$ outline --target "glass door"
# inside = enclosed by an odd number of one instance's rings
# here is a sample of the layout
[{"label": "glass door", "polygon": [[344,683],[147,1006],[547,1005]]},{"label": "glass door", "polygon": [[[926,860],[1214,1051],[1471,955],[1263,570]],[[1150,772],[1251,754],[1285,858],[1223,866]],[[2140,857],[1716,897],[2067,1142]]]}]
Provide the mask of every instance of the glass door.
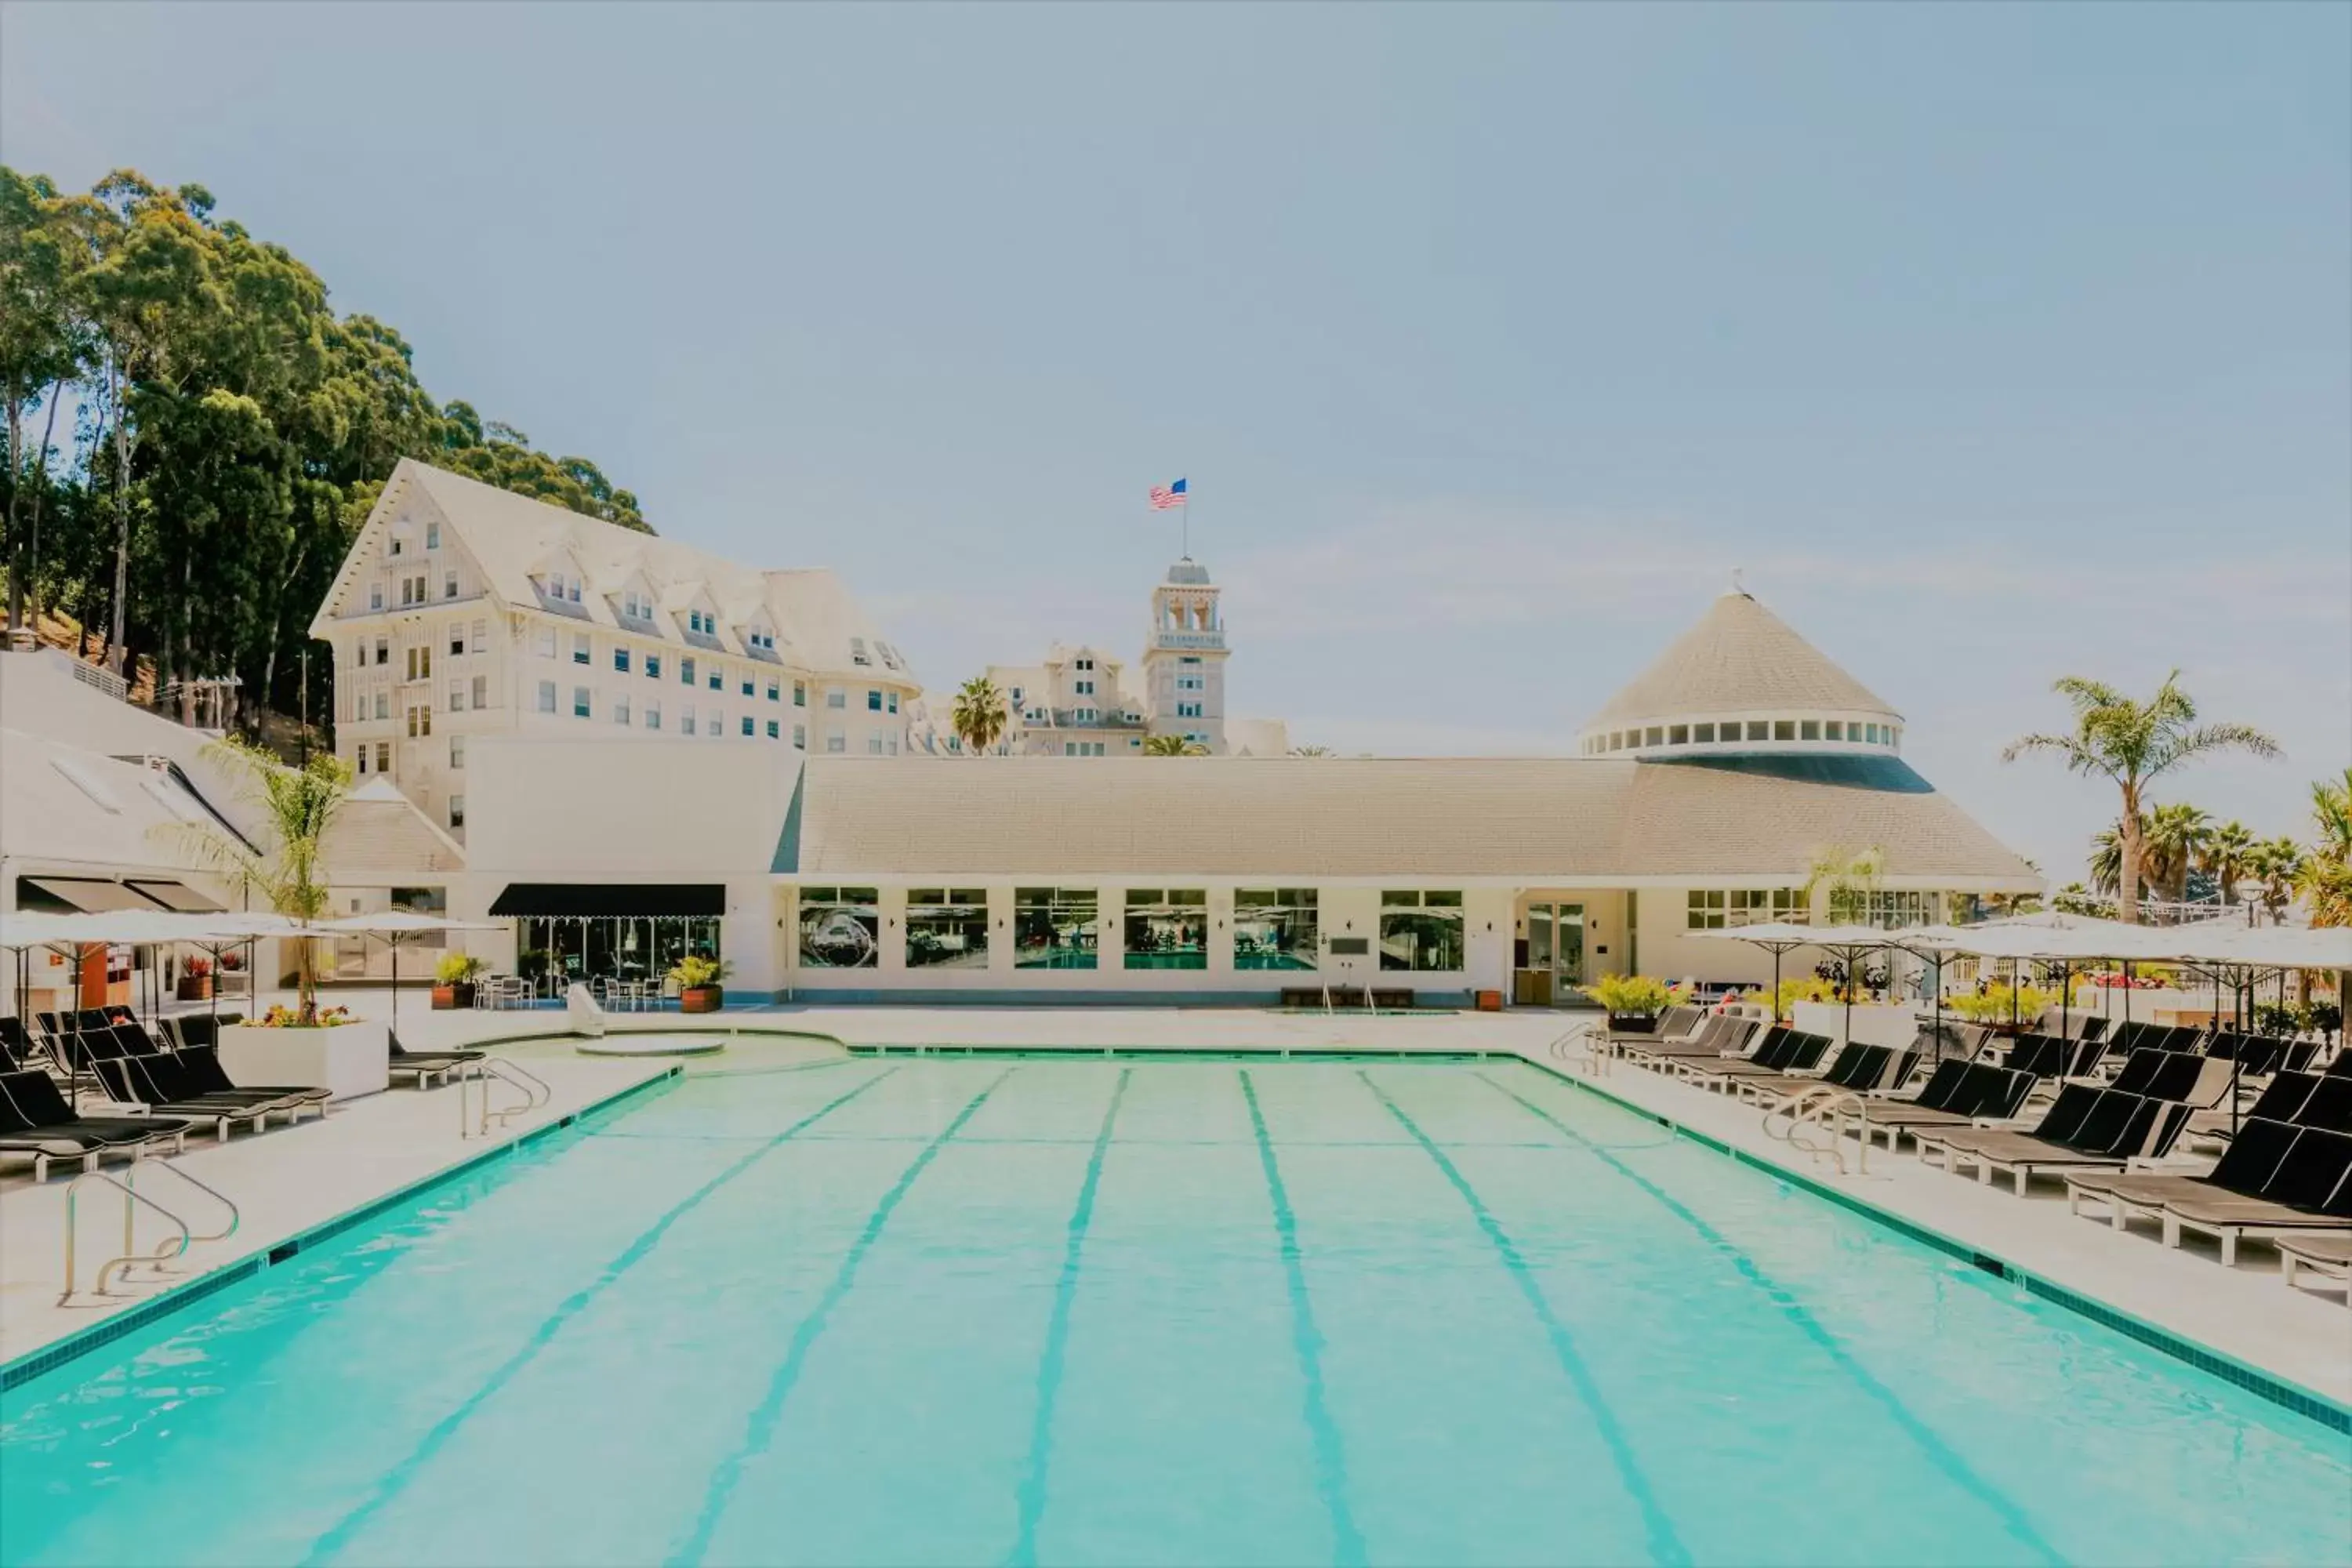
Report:
[{"label": "glass door", "polygon": [[1582,984],[1584,963],[1584,910],[1581,904],[1562,904],[1551,905],[1553,991],[1556,999],[1564,999],[1570,988]]}]

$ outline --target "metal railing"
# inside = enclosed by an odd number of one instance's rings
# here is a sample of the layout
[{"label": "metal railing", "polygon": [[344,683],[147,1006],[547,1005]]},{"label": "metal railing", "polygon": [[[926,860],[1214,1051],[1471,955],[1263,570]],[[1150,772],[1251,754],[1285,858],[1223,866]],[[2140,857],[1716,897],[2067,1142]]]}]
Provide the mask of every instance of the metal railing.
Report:
[{"label": "metal railing", "polygon": [[[458,1077],[461,1138],[488,1137],[494,1120],[502,1128],[514,1118],[542,1108],[551,1101],[551,1088],[534,1074],[504,1058],[485,1057]],[[501,1084],[522,1094],[521,1101],[495,1107],[492,1099],[493,1087]],[[480,1085],[480,1107],[478,1118],[474,1114],[472,1085]]]},{"label": "metal railing", "polygon": [[[1832,1160],[1839,1174],[1866,1174],[1870,1135],[1865,1098],[1837,1085],[1814,1084],[1769,1106],[1763,1115],[1763,1134],[1808,1153],[1817,1163],[1825,1154]],[[1850,1172],[1843,1147],[1850,1130],[1859,1142],[1859,1152]],[[1787,1117],[1787,1131],[1775,1132],[1776,1118]]]},{"label": "metal railing", "polygon": [[[158,1157],[135,1161],[120,1180],[111,1173],[92,1170],[77,1175],[67,1186],[62,1289],[58,1305],[71,1306],[78,1293],[79,1192],[87,1184],[100,1184],[117,1189],[123,1196],[122,1252],[99,1265],[91,1293],[100,1297],[110,1297],[110,1278],[128,1279],[132,1270],[145,1267],[160,1276],[169,1272],[164,1265],[180,1258],[196,1242],[224,1239],[236,1233],[241,1223],[241,1213],[232,1199],[164,1159]],[[220,1205],[227,1213],[227,1225],[217,1230],[198,1232],[181,1215],[134,1187],[141,1168],[163,1169]],[[140,1249],[135,1236],[137,1212],[144,1206],[173,1225],[176,1232],[151,1251]]]}]

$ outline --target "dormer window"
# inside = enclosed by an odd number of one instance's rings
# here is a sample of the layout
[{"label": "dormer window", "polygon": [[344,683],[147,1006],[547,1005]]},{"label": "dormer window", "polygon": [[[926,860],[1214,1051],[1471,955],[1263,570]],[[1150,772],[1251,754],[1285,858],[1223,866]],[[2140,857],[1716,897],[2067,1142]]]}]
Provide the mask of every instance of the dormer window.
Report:
[{"label": "dormer window", "polygon": [[749,646],[754,648],[772,652],[775,647],[775,639],[772,632],[753,627],[747,631],[746,639]]},{"label": "dormer window", "polygon": [[853,664],[860,667],[868,666],[872,663],[865,638],[854,637],[849,640]]},{"label": "dormer window", "polygon": [[425,534],[425,547],[428,551],[439,549],[440,544],[440,526],[437,521],[427,523]]},{"label": "dormer window", "polygon": [[901,657],[892,645],[877,641],[876,647],[887,668],[896,670],[904,668]]},{"label": "dormer window", "polygon": [[632,587],[625,589],[622,597],[622,613],[625,618],[638,620],[651,620],[654,608],[652,598]]},{"label": "dormer window", "polygon": [[715,636],[716,630],[715,617],[698,609],[689,608],[688,616],[689,631],[698,635]]}]

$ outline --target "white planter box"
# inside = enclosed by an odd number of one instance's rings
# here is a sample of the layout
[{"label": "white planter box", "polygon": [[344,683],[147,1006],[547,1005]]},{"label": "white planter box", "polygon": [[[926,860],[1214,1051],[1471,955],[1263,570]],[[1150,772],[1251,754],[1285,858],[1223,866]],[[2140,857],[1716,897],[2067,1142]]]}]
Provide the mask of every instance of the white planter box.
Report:
[{"label": "white planter box", "polygon": [[364,1020],[331,1028],[276,1028],[245,1025],[226,1026],[219,1031],[219,1060],[232,1080],[245,1086],[329,1089],[337,1100],[381,1091],[389,1087],[389,1029],[386,1023]]},{"label": "white planter box", "polygon": [[1800,1031],[1825,1036],[1832,1040],[1900,1048],[1910,1045],[1917,1031],[1917,1011],[1911,1004],[1895,1005],[1857,1002],[1853,1007],[1851,1035],[1847,1029],[1847,1009],[1843,1003],[1799,1002],[1793,1007],[1793,1026]]}]

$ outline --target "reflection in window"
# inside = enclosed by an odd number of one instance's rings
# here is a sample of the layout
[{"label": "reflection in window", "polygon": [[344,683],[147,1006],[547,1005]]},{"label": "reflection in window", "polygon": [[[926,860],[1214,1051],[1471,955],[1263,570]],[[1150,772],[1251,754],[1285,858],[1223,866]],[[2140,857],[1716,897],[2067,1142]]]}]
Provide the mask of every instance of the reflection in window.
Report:
[{"label": "reflection in window", "polygon": [[874,968],[878,966],[878,901],[877,889],[850,887],[808,887],[799,892],[799,935],[801,964],[810,968]]},{"label": "reflection in window", "polygon": [[956,889],[915,889],[908,891],[906,922],[906,961],[908,967],[987,968],[987,913],[985,889],[976,888]]},{"label": "reflection in window", "polygon": [[1313,970],[1318,966],[1318,924],[1317,889],[1237,889],[1233,923],[1234,968],[1250,970]]},{"label": "reflection in window", "polygon": [[1126,896],[1124,966],[1129,969],[1206,969],[1206,929],[1205,891],[1199,889],[1129,889]]},{"label": "reflection in window", "polygon": [[1384,971],[1460,972],[1464,967],[1464,918],[1459,891],[1383,890],[1380,931],[1380,968]]},{"label": "reflection in window", "polygon": [[1093,889],[1015,888],[1015,968],[1092,970],[1098,966],[1098,893]]}]

